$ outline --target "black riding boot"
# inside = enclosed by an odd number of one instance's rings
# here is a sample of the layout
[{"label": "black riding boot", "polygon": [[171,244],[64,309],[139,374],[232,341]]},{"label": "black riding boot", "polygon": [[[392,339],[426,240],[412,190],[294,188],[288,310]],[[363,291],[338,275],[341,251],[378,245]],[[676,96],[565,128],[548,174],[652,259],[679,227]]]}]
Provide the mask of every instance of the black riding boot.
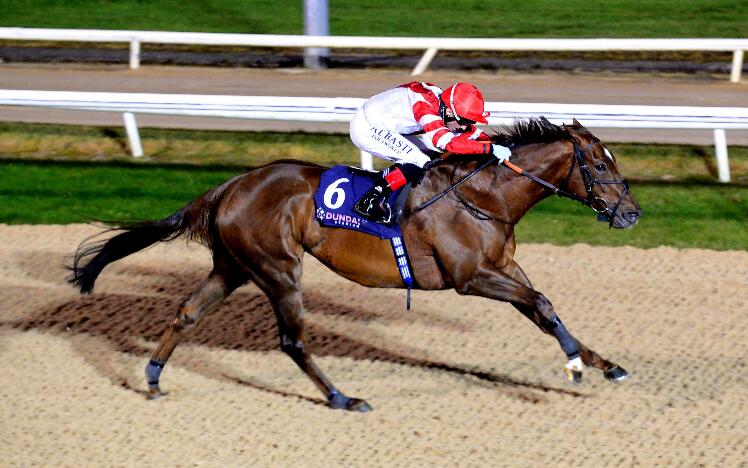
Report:
[{"label": "black riding boot", "polygon": [[377,223],[384,224],[390,223],[392,219],[392,210],[388,202],[388,198],[392,191],[389,186],[388,182],[382,178],[376,182],[374,186],[365,193],[354,205],[353,211],[359,214],[366,219]]},{"label": "black riding boot", "polygon": [[417,184],[424,177],[424,170],[416,165],[408,163],[397,164],[384,171],[377,180],[372,188],[363,195],[361,199],[357,201],[353,208],[354,212],[358,213],[366,219],[382,224],[387,224],[392,223],[393,213],[388,200],[391,193],[401,188],[408,183]]}]

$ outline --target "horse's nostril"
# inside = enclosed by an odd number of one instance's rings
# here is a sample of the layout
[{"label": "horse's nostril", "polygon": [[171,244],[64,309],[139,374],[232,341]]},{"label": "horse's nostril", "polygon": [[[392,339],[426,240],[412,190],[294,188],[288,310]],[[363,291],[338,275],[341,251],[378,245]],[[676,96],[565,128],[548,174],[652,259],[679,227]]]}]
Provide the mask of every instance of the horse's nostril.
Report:
[{"label": "horse's nostril", "polygon": [[640,212],[636,211],[629,211],[625,213],[625,217],[628,221],[632,222],[637,221],[640,215]]}]

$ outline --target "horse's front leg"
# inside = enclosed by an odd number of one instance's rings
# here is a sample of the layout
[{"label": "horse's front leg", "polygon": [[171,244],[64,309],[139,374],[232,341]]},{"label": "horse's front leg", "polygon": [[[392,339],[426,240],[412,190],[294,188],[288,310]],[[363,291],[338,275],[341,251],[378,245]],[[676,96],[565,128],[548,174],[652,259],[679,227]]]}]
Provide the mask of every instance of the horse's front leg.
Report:
[{"label": "horse's front leg", "polygon": [[573,382],[581,382],[584,363],[592,365],[604,365],[604,359],[582,344],[569,332],[556,313],[550,301],[541,293],[532,288],[525,275],[518,269],[518,273],[510,269],[506,272],[499,270],[491,265],[479,267],[469,279],[456,288],[458,293],[476,295],[512,303],[517,308],[543,331],[555,337],[568,359],[564,369],[567,376]]},{"label": "horse's front leg", "polygon": [[[575,338],[584,365],[597,368],[604,372],[605,378],[611,381],[620,381],[626,379],[629,375],[627,371],[618,365],[604,358]],[[542,318],[542,317],[533,307],[518,303],[512,302],[513,306],[534,323],[544,332],[554,336],[552,324]],[[533,288],[531,283],[528,277],[517,263],[512,261],[503,271],[522,284],[529,288]]]}]

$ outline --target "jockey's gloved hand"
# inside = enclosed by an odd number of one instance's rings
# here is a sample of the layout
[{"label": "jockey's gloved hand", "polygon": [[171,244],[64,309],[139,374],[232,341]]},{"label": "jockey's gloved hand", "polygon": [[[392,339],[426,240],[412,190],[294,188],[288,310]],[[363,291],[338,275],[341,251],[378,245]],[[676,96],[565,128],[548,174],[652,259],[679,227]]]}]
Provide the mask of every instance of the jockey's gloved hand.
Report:
[{"label": "jockey's gloved hand", "polygon": [[492,155],[497,159],[499,164],[500,164],[505,160],[509,158],[512,154],[510,149],[504,146],[494,144],[492,147]]}]

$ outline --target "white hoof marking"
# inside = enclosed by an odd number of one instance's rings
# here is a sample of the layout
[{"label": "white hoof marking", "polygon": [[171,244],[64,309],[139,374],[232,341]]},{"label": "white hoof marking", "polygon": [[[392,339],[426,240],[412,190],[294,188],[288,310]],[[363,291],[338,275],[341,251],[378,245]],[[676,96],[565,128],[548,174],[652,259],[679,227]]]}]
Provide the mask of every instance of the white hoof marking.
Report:
[{"label": "white hoof marking", "polygon": [[579,356],[575,358],[570,360],[565,364],[565,368],[570,371],[579,371],[579,372],[583,371],[584,367],[584,365],[581,359]]}]

